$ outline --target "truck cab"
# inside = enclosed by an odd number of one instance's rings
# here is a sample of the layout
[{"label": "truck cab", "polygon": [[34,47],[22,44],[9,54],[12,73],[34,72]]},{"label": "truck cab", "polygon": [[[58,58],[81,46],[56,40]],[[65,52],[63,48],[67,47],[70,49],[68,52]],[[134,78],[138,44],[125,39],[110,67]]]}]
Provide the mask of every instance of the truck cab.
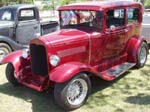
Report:
[{"label": "truck cab", "polygon": [[145,37],[141,36],[141,27],[142,21],[143,7],[140,3],[128,1],[105,1],[101,2],[97,2],[79,3],[62,6],[58,8],[59,14],[60,26],[60,30],[50,34],[42,36],[39,38],[35,38],[31,40],[29,49],[20,50],[12,53],[5,57],[1,62],[1,64],[8,63],[6,70],[6,76],[9,82],[15,85],[22,84],[29,87],[39,91],[44,91],[50,87],[54,87],[54,97],[57,104],[63,108],[67,110],[73,110],[83,105],[87,99],[90,93],[91,89],[91,83],[90,76],[97,76],[97,78],[101,78],[107,81],[112,81],[116,79],[128,70],[133,67],[142,68],[145,64],[147,59],[148,49]]},{"label": "truck cab", "polygon": [[40,22],[39,11],[34,5],[26,5],[28,4],[21,5],[22,4],[18,5],[6,6],[0,8],[0,59],[1,59],[6,55],[12,51],[25,48],[29,46],[28,45],[31,39],[41,36],[41,35],[49,33],[54,31],[57,29],[58,23],[54,21],[50,21],[43,23]]}]

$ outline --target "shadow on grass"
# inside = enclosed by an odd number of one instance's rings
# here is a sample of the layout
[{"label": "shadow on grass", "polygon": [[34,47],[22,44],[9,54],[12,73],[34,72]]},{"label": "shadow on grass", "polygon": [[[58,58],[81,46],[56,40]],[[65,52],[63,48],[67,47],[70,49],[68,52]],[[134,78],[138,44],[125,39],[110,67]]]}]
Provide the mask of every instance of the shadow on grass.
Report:
[{"label": "shadow on grass", "polygon": [[[56,105],[54,101],[53,89],[51,89],[47,91],[41,93],[34,90],[28,88],[24,86],[15,87],[13,86],[9,83],[4,83],[6,84],[0,85],[0,92],[5,94],[19,98],[24,100],[32,104],[32,112],[67,112],[61,109],[63,108],[58,108],[60,107]],[[108,96],[101,93],[97,96],[93,96],[92,98],[92,94],[94,94],[99,91],[101,91],[111,86],[112,86],[112,90],[113,88],[113,84],[120,80],[120,79],[124,77],[130,73],[130,71],[128,71],[114,81],[108,82],[96,77],[91,77],[92,87],[92,92],[90,97],[90,101],[91,101],[95,104],[93,105],[101,106],[99,105],[104,105],[108,104],[107,100],[108,99],[104,97],[109,97],[109,93]],[[126,100],[131,103],[136,103],[136,100],[134,100],[134,97],[130,97]],[[84,105],[89,108],[94,108],[91,104],[91,102],[88,102]],[[118,89],[120,91],[125,92],[122,90],[127,89],[129,88],[120,88],[120,86],[118,86],[114,88],[114,89]],[[112,106],[116,108],[116,109],[120,109],[121,108],[114,106],[116,105],[110,105]],[[147,102],[147,103],[150,102],[150,98]],[[145,99],[149,97],[147,97],[145,96]],[[129,81],[125,82],[126,84]],[[141,99],[144,98],[144,97],[141,97]],[[122,83],[123,85],[124,83],[124,82]],[[143,102],[144,104],[144,99]],[[127,80],[126,78],[125,80]]]},{"label": "shadow on grass", "polygon": [[128,71],[126,72],[116,79],[117,80],[111,81],[107,81],[103,80],[100,78],[92,76],[91,78],[92,90],[92,94],[94,94],[94,93],[102,90],[106,88],[111,86],[122,78],[129,74],[131,72]]},{"label": "shadow on grass", "polygon": [[27,102],[31,103],[32,105],[32,112],[67,112],[65,111],[60,108],[55,104],[53,94],[53,90],[51,89],[47,91],[43,92],[39,92],[26,87],[21,85],[17,87],[13,86],[9,83],[4,83],[6,84],[0,85],[0,92],[5,94],[19,98],[25,100]]},{"label": "shadow on grass", "polygon": [[[118,108],[115,104],[114,102],[114,104],[110,103],[108,99],[111,99],[111,96],[114,95],[115,95],[115,93],[113,94],[107,93],[109,94],[103,94],[103,90],[111,87],[113,89],[119,89],[117,90],[122,91],[122,88],[119,88],[119,86],[116,88],[115,88],[112,86],[122,78],[129,74],[130,72],[128,71],[126,72],[119,77],[115,80],[113,81],[106,81],[96,77],[91,77],[92,87],[91,97],[90,95],[89,99],[90,101],[86,103],[85,107],[91,109],[95,108],[95,107],[108,105],[117,109],[117,110],[121,110],[119,106]],[[93,94],[95,94],[96,92],[96,95],[92,95]]]},{"label": "shadow on grass", "polygon": [[133,104],[144,105],[149,105],[150,103],[150,95],[146,95],[148,96],[141,94],[136,95],[138,96],[131,96],[126,99],[126,102]]},{"label": "shadow on grass", "polygon": [[[150,95],[147,95],[143,93],[139,93],[138,95],[134,96],[127,97],[127,99],[125,101],[132,104],[145,105],[149,105],[150,103]],[[147,80],[144,82],[143,81],[139,81],[135,84],[137,84],[141,87],[146,90],[150,90],[150,87],[149,87],[147,82],[146,81],[149,81],[150,79],[150,71],[149,73],[150,69],[145,70],[143,69],[139,69],[141,76],[143,76],[144,80],[145,79]],[[145,66],[149,68],[150,68],[150,64],[146,64]]]},{"label": "shadow on grass", "polygon": [[[26,87],[21,85],[16,87],[9,83],[5,83],[5,84],[0,85],[0,91],[1,93],[16,97],[24,100],[27,102],[31,103],[32,105],[32,111],[35,112],[67,112],[55,104],[54,99],[53,89],[49,89],[48,91],[43,92],[39,92]],[[91,77],[92,87],[92,94],[93,94],[98,91],[100,91],[110,86],[115,82],[121,78],[122,76],[121,77],[114,81],[110,82],[108,82],[96,77]]]},{"label": "shadow on grass", "polygon": [[[121,76],[115,80],[110,82],[105,81],[98,78],[92,77],[93,79],[92,84],[93,88],[92,93],[93,94],[97,92],[98,94],[95,96],[91,96],[90,99],[92,102],[88,103],[88,101],[86,107],[91,109],[95,107],[93,106],[101,106],[108,105],[115,108],[117,111],[118,112],[123,111],[119,106],[115,105],[116,103],[114,97],[110,97],[115,95],[124,94],[125,96],[129,96],[126,98],[128,99],[124,101],[130,103],[134,104],[145,105],[146,105],[150,104],[150,96],[139,96],[141,95],[135,96],[131,96],[132,93],[133,95],[133,91],[136,90],[137,92],[140,92],[140,90],[138,91],[138,89],[142,88],[146,90],[149,90],[149,86],[147,86],[147,82],[143,82],[143,80],[139,78],[136,78],[136,74],[130,74],[130,71],[127,71]],[[138,69],[139,73],[139,74],[144,77],[142,78],[148,81],[150,76],[149,71],[150,69],[146,69],[140,68],[142,69]],[[108,87],[111,87],[112,90],[111,93],[105,94],[103,94],[103,92],[98,92],[104,89]],[[150,65],[148,64],[146,64],[146,67],[150,68]],[[124,77],[127,75],[134,75],[130,77]],[[131,71],[134,70],[138,70],[132,67]],[[108,100],[113,100],[111,101],[115,103],[108,102],[110,101]],[[123,80],[119,81],[119,80],[123,78]],[[114,83],[118,82],[117,84]],[[122,99],[123,101],[125,100],[123,99]],[[115,84],[115,86],[113,85]]]}]

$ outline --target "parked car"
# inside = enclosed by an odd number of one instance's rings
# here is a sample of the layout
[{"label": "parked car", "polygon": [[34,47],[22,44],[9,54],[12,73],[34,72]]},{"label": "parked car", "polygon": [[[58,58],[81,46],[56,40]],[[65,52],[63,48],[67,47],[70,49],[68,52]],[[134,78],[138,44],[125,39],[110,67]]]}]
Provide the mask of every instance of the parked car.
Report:
[{"label": "parked car", "polygon": [[113,81],[129,69],[135,66],[135,67],[139,68],[144,66],[147,59],[148,49],[146,41],[144,37],[140,35],[141,33],[141,29],[143,8],[140,3],[128,1],[110,1],[108,2],[96,2],[73,4],[59,7],[58,9],[60,17],[59,17],[61,29],[59,31],[43,36],[39,38],[35,38],[31,40],[29,49],[20,50],[12,53],[5,57],[1,62],[1,64],[8,63],[6,70],[6,76],[9,82],[15,85],[22,84],[38,91],[44,91],[50,87],[54,87],[54,97],[57,104],[63,108],[67,110],[72,110],[78,108],[84,104],[88,97],[90,93],[91,89],[91,83],[90,76],[97,76],[107,81]]},{"label": "parked car", "polygon": [[58,26],[58,22],[56,21],[49,21],[42,23],[40,21],[39,14],[39,10],[33,5],[29,5],[25,4],[27,5],[21,5],[5,6],[0,8],[0,60],[6,55],[12,51],[25,48],[26,46],[27,48],[30,41],[30,40],[34,38],[57,30]]}]

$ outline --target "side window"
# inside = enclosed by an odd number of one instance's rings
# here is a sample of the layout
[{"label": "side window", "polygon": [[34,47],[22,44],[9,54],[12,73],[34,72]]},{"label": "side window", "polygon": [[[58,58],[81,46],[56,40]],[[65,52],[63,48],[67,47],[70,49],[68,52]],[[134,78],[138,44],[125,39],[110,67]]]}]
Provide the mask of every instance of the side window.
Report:
[{"label": "side window", "polygon": [[124,24],[125,10],[126,9],[116,9],[112,10],[107,11],[106,15],[107,14],[106,24],[108,29],[109,28],[111,27],[109,26],[115,26],[116,27],[125,25]]},{"label": "side window", "polygon": [[12,19],[12,13],[11,12],[6,10],[7,11],[1,11],[0,14],[0,20],[9,21],[13,20]]},{"label": "side window", "polygon": [[35,15],[35,11],[32,9],[24,9],[20,11],[19,16],[19,21],[23,21],[36,19]]},{"label": "side window", "polygon": [[11,20],[11,12],[7,11],[5,12],[4,13],[2,17],[2,20]]},{"label": "side window", "polygon": [[137,8],[129,8],[128,11],[128,24],[131,24],[138,23],[139,13],[139,9]]}]

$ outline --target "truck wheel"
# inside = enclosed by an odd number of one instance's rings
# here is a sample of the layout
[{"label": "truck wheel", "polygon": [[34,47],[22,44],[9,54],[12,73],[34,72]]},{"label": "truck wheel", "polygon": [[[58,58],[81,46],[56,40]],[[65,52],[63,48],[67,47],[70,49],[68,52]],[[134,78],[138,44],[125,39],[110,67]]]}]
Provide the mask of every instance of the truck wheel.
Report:
[{"label": "truck wheel", "polygon": [[138,51],[137,59],[136,66],[138,68],[140,68],[144,66],[147,60],[148,50],[147,44],[144,42],[143,41]]},{"label": "truck wheel", "polygon": [[6,72],[5,70],[6,74],[6,77],[8,81],[14,85],[19,85],[19,83],[15,77],[14,68],[12,64],[10,63],[8,63],[6,67]]},{"label": "truck wheel", "polygon": [[12,51],[12,50],[8,44],[4,43],[0,43],[0,61],[8,54]]},{"label": "truck wheel", "polygon": [[91,83],[88,76],[84,73],[80,73],[80,74],[76,76],[67,82],[63,83],[59,83],[55,85],[54,94],[55,100],[58,105],[67,110],[73,110],[77,108],[78,108],[84,104],[88,97],[90,93],[91,89]]}]

